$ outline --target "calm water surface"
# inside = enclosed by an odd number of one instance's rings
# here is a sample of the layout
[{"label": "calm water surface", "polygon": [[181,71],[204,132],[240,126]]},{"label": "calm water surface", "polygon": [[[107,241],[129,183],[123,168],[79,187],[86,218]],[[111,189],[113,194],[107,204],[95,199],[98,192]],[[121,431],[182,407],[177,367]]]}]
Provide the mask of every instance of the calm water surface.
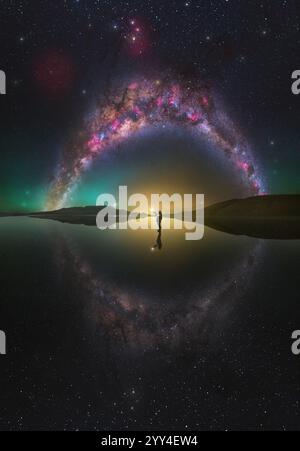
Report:
[{"label": "calm water surface", "polygon": [[17,218],[0,220],[1,283],[0,288],[0,329],[7,333],[8,355],[0,360],[0,428],[105,429],[219,429],[299,428],[300,360],[291,354],[291,332],[300,328],[299,301],[299,242],[267,241],[227,235],[207,229],[203,240],[196,242],[185,241],[183,231],[162,231],[162,249],[154,248],[157,238],[156,231],[117,231],[100,232],[97,228],[62,224],[50,221]]}]

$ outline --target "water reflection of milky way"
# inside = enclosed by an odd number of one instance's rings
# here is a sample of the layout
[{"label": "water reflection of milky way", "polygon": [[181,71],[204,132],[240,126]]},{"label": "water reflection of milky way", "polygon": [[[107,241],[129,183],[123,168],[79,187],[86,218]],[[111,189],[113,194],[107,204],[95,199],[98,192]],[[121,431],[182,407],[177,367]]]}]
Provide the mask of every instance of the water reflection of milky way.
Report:
[{"label": "water reflection of milky way", "polygon": [[[230,314],[237,302],[241,301],[255,274],[261,252],[261,244],[250,240],[242,250],[238,258],[228,260],[222,271],[217,270],[213,267],[209,268],[212,277],[208,280],[195,277],[195,282],[184,284],[184,280],[176,282],[180,275],[175,273],[173,279],[167,274],[170,289],[167,284],[161,291],[148,289],[147,284],[141,283],[137,273],[135,284],[134,276],[129,278],[127,282],[120,282],[114,275],[104,271],[103,267],[95,267],[92,260],[82,253],[76,237],[69,233],[65,237],[65,245],[61,247],[60,266],[73,281],[76,291],[83,301],[83,309],[89,328],[96,329],[107,336],[118,346],[122,345],[132,349],[141,350],[153,349],[157,346],[175,349],[177,345],[193,342],[204,343],[213,339],[213,334],[230,322]],[[196,274],[198,269],[194,268],[192,272]],[[124,271],[128,262],[124,261]]]}]

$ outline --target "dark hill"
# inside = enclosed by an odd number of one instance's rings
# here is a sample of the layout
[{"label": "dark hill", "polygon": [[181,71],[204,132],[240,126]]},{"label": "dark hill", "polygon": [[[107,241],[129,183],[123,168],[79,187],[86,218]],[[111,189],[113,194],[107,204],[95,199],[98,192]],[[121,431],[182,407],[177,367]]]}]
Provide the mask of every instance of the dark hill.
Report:
[{"label": "dark hill", "polygon": [[271,195],[269,196],[260,196],[244,199],[232,200],[208,207],[205,211],[205,222],[207,226],[227,233],[239,235],[246,235],[258,238],[269,239],[300,239],[300,195]]},{"label": "dark hill", "polygon": [[216,204],[206,208],[205,212],[208,217],[213,217],[244,218],[276,218],[274,217],[283,218],[291,218],[300,217],[300,195],[273,195],[252,197],[244,199],[236,199]]}]

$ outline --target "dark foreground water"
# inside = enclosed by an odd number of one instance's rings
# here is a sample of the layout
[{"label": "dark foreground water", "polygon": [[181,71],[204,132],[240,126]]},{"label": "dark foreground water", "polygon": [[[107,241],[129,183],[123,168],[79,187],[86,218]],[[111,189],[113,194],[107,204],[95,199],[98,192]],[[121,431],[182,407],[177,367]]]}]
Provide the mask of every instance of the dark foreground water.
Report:
[{"label": "dark foreground water", "polygon": [[291,349],[293,331],[300,328],[299,267],[300,241],[265,241],[227,235],[207,229],[203,241],[186,242],[182,231],[162,231],[162,250],[157,248],[157,234],[152,231],[101,232],[91,227],[66,225],[49,221],[17,218],[0,220],[0,329],[7,334],[7,356],[0,356],[0,429],[52,429],[123,430],[292,429],[300,430],[299,406],[300,398],[300,357],[293,356]]}]

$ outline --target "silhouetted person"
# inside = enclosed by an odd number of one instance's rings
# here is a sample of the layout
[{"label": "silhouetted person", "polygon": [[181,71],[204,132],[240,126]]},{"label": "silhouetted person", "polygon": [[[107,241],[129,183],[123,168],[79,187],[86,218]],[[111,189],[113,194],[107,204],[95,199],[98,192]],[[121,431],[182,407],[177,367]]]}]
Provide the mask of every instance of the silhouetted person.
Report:
[{"label": "silhouetted person", "polygon": [[160,210],[157,218],[158,229],[158,233],[161,233],[161,229],[162,217],[162,213]]},{"label": "silhouetted person", "polygon": [[162,213],[163,212],[159,211],[158,216],[156,213],[156,217],[158,229],[158,235],[156,240],[156,244],[150,249],[153,251],[156,249],[161,250],[162,248],[162,237],[161,239],[162,233],[162,229],[161,225],[162,221]]}]

